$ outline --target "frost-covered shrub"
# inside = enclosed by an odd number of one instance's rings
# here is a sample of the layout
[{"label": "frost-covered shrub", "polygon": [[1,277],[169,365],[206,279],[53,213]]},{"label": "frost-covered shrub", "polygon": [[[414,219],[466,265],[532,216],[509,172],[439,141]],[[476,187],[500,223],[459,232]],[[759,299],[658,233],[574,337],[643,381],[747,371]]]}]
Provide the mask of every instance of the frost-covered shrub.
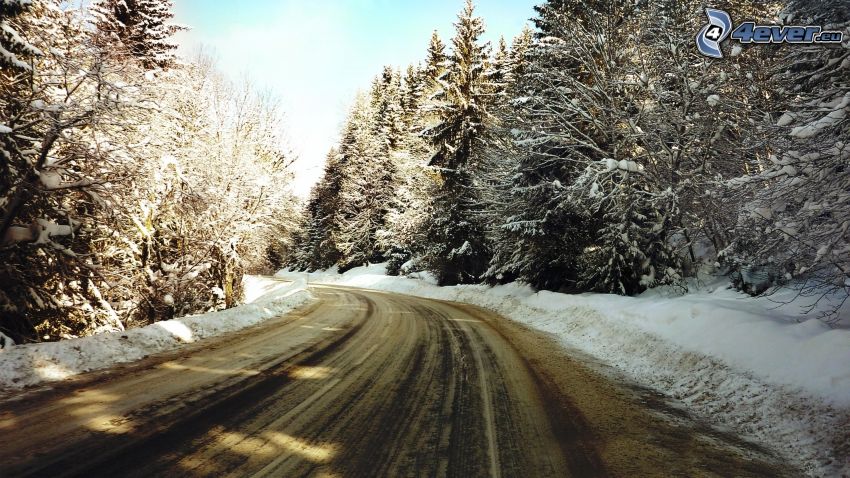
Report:
[{"label": "frost-covered shrub", "polygon": [[16,53],[0,69],[0,281],[0,330],[19,342],[48,340],[89,334],[234,305],[240,300],[243,271],[265,267],[269,249],[291,225],[295,203],[286,186],[290,179],[287,154],[279,138],[280,118],[274,104],[248,86],[225,82],[205,58],[169,71],[154,68],[119,49],[103,48],[101,34],[78,11],[57,0],[39,0],[25,9],[15,7],[19,2],[0,2],[0,46]]},{"label": "frost-covered shrub", "polygon": [[739,215],[738,238],[728,255],[745,266],[760,265],[780,270],[782,280],[798,279],[804,295],[823,296],[831,291],[850,293],[850,151],[850,93],[848,49],[850,36],[850,12],[845,1],[791,1],[779,18],[787,24],[809,23],[844,32],[845,40],[842,45],[802,45],[780,50],[774,69],[778,76],[780,86],[777,92],[780,102],[774,114],[766,118],[764,127],[771,130],[776,138],[773,152],[757,165],[757,172],[739,179],[738,187],[752,196]]}]

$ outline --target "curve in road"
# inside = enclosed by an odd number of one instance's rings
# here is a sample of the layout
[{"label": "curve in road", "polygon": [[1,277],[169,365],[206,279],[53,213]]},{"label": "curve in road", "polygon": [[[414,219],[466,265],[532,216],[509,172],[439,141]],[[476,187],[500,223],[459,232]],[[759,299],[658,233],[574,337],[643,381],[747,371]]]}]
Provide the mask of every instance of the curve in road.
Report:
[{"label": "curve in road", "polygon": [[299,476],[392,477],[415,476],[498,477],[529,476],[553,477],[683,473],[689,475],[777,476],[786,470],[770,452],[692,421],[646,392],[627,391],[566,356],[546,339],[475,307],[379,292],[324,286],[312,287],[319,300],[311,306],[236,334],[191,345],[183,350],[81,378],[61,386],[0,403],[0,476]]}]

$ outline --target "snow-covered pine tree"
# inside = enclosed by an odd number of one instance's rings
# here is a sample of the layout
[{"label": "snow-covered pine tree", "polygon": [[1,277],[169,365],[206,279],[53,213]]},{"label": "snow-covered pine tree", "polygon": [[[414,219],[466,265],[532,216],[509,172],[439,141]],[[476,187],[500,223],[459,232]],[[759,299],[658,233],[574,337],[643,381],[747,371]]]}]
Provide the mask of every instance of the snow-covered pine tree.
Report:
[{"label": "snow-covered pine tree", "polygon": [[[371,95],[359,95],[352,109],[344,131],[339,151],[345,162],[340,189],[340,207],[337,214],[338,230],[337,243],[342,255],[340,262],[340,271],[354,267],[380,261],[384,256],[378,235],[386,228],[386,217],[393,192],[395,169],[390,159],[390,138],[386,135],[391,132],[393,120],[389,117],[396,109],[389,106],[396,98],[388,98],[392,93],[392,74],[385,84],[381,78],[376,79]],[[375,110],[375,106],[384,108],[381,114]]]},{"label": "snow-covered pine tree", "polygon": [[381,75],[374,79],[371,94],[371,103],[373,110],[373,133],[379,140],[381,147],[386,146],[386,153],[399,148],[403,140],[404,133],[402,89],[400,72],[387,65]]},{"label": "snow-covered pine tree", "polygon": [[338,263],[341,257],[341,253],[337,244],[338,228],[335,218],[341,203],[340,192],[347,159],[334,147],[327,156],[322,176],[312,189],[302,215],[302,224],[295,240],[293,255],[286,264],[294,269],[311,271],[327,269]]},{"label": "snow-covered pine tree", "polygon": [[413,252],[418,249],[417,245],[425,241],[422,224],[428,213],[434,183],[422,161],[428,146],[416,135],[408,135],[406,147],[393,153],[393,160],[397,170],[395,191],[388,210],[386,234],[380,238],[384,247],[388,274],[395,275],[414,271],[418,269]]},{"label": "snow-covered pine tree", "polygon": [[31,1],[25,0],[5,0],[0,3],[0,64],[3,68],[2,75],[3,84],[13,81],[11,77],[6,77],[16,70],[30,70],[28,58],[41,54],[41,51],[21,36],[16,19],[29,10],[33,8]]},{"label": "snow-covered pine tree", "polygon": [[[29,122],[20,120],[30,115],[29,101],[33,85],[29,73],[31,69],[30,62],[33,57],[42,53],[21,36],[21,32],[35,27],[32,20],[41,12],[32,12],[31,2],[18,1],[0,2],[0,191],[0,298],[0,330],[15,341],[30,340],[37,334],[35,328],[39,320],[31,312],[37,305],[37,301],[26,303],[30,281],[43,273],[44,264],[39,263],[28,272],[29,262],[33,259],[27,254],[14,250],[17,237],[35,235],[35,227],[14,228],[14,224],[25,203],[22,196],[17,211],[12,210],[12,202],[16,196],[23,195],[25,191],[18,191],[15,186],[28,175],[31,156],[25,153],[33,147],[33,138],[39,131],[32,127],[23,127]],[[20,282],[25,287],[15,287]]]},{"label": "snow-covered pine tree", "polygon": [[653,286],[676,283],[681,279],[681,259],[670,241],[673,221],[678,213],[676,197],[670,189],[658,191],[642,166],[630,160],[608,160],[606,168],[600,170],[590,165],[586,174],[579,178],[574,185],[575,189],[593,191],[585,201],[601,219],[601,226],[580,260],[579,288],[585,290],[624,295],[633,295]]},{"label": "snow-covered pine tree", "polygon": [[[516,82],[508,89],[510,100],[498,108],[499,126],[488,138],[489,148],[487,173],[491,187],[483,190],[493,222],[492,244],[495,251],[486,277],[492,281],[523,280],[536,287],[551,289],[571,289],[576,287],[579,257],[590,244],[596,221],[576,199],[570,197],[568,188],[590,163],[597,160],[600,151],[588,136],[592,106],[566,96],[569,84],[583,69],[566,43],[572,35],[571,18],[585,10],[573,12],[562,2],[549,2],[538,7],[539,17],[534,20],[540,30],[537,36],[546,40],[533,44],[529,30],[518,42],[514,60],[518,66]],[[592,95],[578,97],[592,100]]]},{"label": "snow-covered pine tree", "polygon": [[[637,83],[631,80],[631,68],[636,55],[631,41],[633,2],[624,1],[593,4],[555,1],[538,6],[538,42],[529,50],[527,62],[511,94],[515,99],[499,112],[503,122],[502,140],[494,143],[497,151],[490,157],[513,159],[513,166],[504,169],[494,196],[488,201],[503,219],[495,231],[496,251],[487,276],[495,280],[523,279],[539,287],[596,290],[632,294],[649,286],[670,281],[678,276],[677,261],[669,243],[671,211],[676,211],[676,203],[642,171],[646,158],[639,146],[640,133],[633,125],[638,108]],[[487,169],[499,172],[498,164]]]},{"label": "snow-covered pine tree", "polygon": [[509,59],[511,66],[511,72],[514,78],[517,78],[524,73],[524,69],[527,59],[528,53],[533,44],[534,38],[534,31],[526,24],[521,32],[512,42],[509,54]]},{"label": "snow-covered pine tree", "polygon": [[550,36],[565,38],[568,31],[564,30],[574,23],[580,24],[602,11],[607,0],[547,0],[534,7],[536,14],[532,21],[537,30],[537,37],[541,39]]},{"label": "snow-covered pine tree", "polygon": [[446,71],[438,80],[440,89],[425,108],[436,118],[436,123],[428,128],[426,133],[435,150],[429,164],[438,171],[438,185],[435,192],[430,213],[423,226],[425,243],[420,245],[425,267],[435,274],[440,284],[467,283],[477,281],[485,270],[489,257],[482,221],[482,205],[474,186],[474,171],[481,146],[480,140],[489,119],[487,108],[493,95],[486,74],[489,55],[489,44],[479,45],[479,39],[484,30],[483,20],[475,16],[473,2],[468,0],[455,25],[456,34],[452,41],[453,47]]},{"label": "snow-covered pine tree", "polygon": [[407,67],[400,87],[399,96],[399,100],[401,111],[401,126],[402,132],[405,136],[411,133],[415,126],[415,122],[424,97],[426,85],[424,71],[416,65],[411,64]]},{"label": "snow-covered pine tree", "polygon": [[[421,231],[422,220],[426,215],[433,182],[427,173],[426,164],[432,152],[425,139],[420,133],[427,123],[427,115],[422,107],[436,84],[436,78],[429,77],[425,69],[410,66],[407,71],[401,91],[402,117],[402,138],[398,148],[391,152],[393,164],[397,171],[394,192],[387,215],[387,228],[381,239],[384,245],[387,263],[387,273],[393,275],[416,269],[413,253],[419,240],[416,235]],[[428,55],[432,58],[443,58],[442,46],[438,52],[434,50]],[[431,47],[439,43],[439,37],[432,37]],[[439,68],[435,67],[434,74],[439,73]]]},{"label": "snow-covered pine tree", "polygon": [[586,159],[596,159],[586,165],[585,172],[570,185],[569,197],[582,203],[589,213],[601,220],[601,228],[582,258],[579,285],[584,289],[624,294],[634,294],[656,285],[673,283],[680,279],[681,264],[671,240],[673,232],[671,219],[678,215],[678,199],[669,189],[658,184],[645,168],[651,161],[641,146],[642,130],[636,126],[642,102],[640,82],[634,78],[633,69],[639,57],[633,35],[637,11],[635,2],[625,0],[606,3],[582,22],[572,25],[575,33],[565,41],[570,56],[580,62],[583,72],[578,74],[575,82],[567,78],[564,84],[570,97],[565,109],[592,118],[577,142],[587,151]]},{"label": "snow-covered pine tree", "polygon": [[428,48],[423,73],[426,78],[426,87],[433,88],[437,86],[437,80],[442,76],[446,69],[447,56],[445,50],[445,45],[435,29],[432,34]]},{"label": "snow-covered pine tree", "polygon": [[[409,155],[401,149],[408,147],[410,133],[405,131],[421,100],[417,85],[402,88],[400,73],[387,66],[374,81],[370,93],[358,95],[346,121],[339,147],[329,156],[324,174],[310,196],[293,256],[289,262],[291,266],[302,269],[316,270],[338,265],[340,272],[354,267],[384,260],[388,250],[401,248],[391,229],[390,214],[400,215],[399,206],[407,207],[396,200],[397,195],[399,160]],[[418,81],[419,73],[411,68],[411,77]]]},{"label": "snow-covered pine tree", "polygon": [[400,101],[402,105],[402,126],[403,134],[401,144],[391,154],[396,170],[395,192],[389,207],[386,230],[382,237],[388,262],[387,271],[391,275],[421,269],[419,246],[427,241],[423,224],[431,209],[436,173],[427,167],[434,150],[424,132],[437,120],[437,112],[428,107],[435,95],[442,90],[440,80],[445,76],[448,63],[445,45],[435,30],[431,35],[423,67],[409,66],[404,79]]},{"label": "snow-covered pine tree", "polygon": [[169,0],[99,0],[90,7],[97,29],[102,35],[100,41],[113,48],[116,41],[121,45],[147,69],[165,68],[173,64],[177,45],[170,39],[174,34],[185,28],[171,23],[173,3]]},{"label": "snow-covered pine tree", "polygon": [[[5,205],[8,201],[7,194],[18,178],[20,165],[15,165],[16,160],[25,163],[21,156],[23,152],[32,148],[33,131],[23,131],[23,125],[13,123],[31,113],[29,102],[33,99],[32,94],[33,87],[30,61],[35,57],[43,54],[40,50],[22,37],[20,31],[37,28],[37,22],[31,21],[41,16],[41,12],[30,12],[33,8],[32,3],[20,0],[0,2],[0,94],[2,98],[0,116],[0,165],[0,189]],[[0,232],[4,232],[8,226],[3,226]]]},{"label": "snow-covered pine tree", "polygon": [[[489,64],[487,75],[495,95],[504,95],[508,85],[514,81],[511,59],[511,54],[504,37],[500,37],[497,47],[492,60]],[[498,103],[499,99],[493,98],[492,103]]]}]

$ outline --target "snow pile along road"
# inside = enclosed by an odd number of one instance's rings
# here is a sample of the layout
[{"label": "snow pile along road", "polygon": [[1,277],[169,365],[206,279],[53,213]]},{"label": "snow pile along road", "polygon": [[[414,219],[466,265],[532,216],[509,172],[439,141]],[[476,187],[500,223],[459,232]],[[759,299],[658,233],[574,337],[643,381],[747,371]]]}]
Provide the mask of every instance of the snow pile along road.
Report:
[{"label": "snow pile along road", "polygon": [[508,318],[554,335],[563,346],[590,354],[638,381],[684,403],[693,413],[714,424],[735,430],[777,450],[812,476],[850,475],[850,348],[850,329],[830,328],[816,319],[802,320],[787,306],[777,310],[776,303],[764,298],[754,299],[729,289],[721,282],[681,297],[666,297],[660,291],[650,291],[637,298],[600,294],[565,295],[545,291],[537,292],[524,285],[439,287],[424,273],[417,279],[386,276],[382,264],[354,269],[342,275],[333,272],[309,274],[280,271],[278,277],[375,289],[472,304],[493,310]]},{"label": "snow pile along road", "polygon": [[47,382],[62,380],[84,372],[107,368],[116,364],[139,360],[151,354],[173,350],[184,344],[238,330],[284,314],[310,301],[313,297],[306,289],[306,283],[303,278],[290,282],[250,276],[245,278],[246,304],[231,309],[160,322],[144,327],[57,342],[17,345],[0,350],[0,389],[18,389]]}]

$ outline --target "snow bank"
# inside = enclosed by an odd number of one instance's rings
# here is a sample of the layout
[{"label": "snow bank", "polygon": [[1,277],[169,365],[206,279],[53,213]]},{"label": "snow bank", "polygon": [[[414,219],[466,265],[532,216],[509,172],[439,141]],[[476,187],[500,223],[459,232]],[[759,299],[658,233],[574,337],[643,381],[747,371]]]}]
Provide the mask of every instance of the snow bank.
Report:
[{"label": "snow bank", "polygon": [[250,276],[245,278],[246,304],[231,309],[156,323],[145,327],[57,342],[19,345],[0,350],[0,389],[15,389],[68,378],[81,373],[106,368],[116,364],[139,360],[151,354],[173,350],[184,344],[238,330],[281,315],[312,300],[312,296],[306,289],[306,283],[303,278],[290,282]]},{"label": "snow bank", "polygon": [[308,274],[280,271],[278,277],[361,287],[468,303],[491,309],[511,319],[556,336],[562,345],[589,353],[641,383],[683,402],[692,412],[716,424],[732,428],[779,451],[813,475],[850,475],[850,367],[850,329],[831,329],[815,318],[799,322],[793,305],[777,309],[777,304],[766,298],[755,299],[728,289],[725,283],[718,282],[682,297],[668,297],[661,291],[651,291],[637,298],[598,294],[567,295],[535,290],[523,285],[436,287],[429,276],[422,280],[386,276],[383,264],[354,269],[340,276],[336,272]]}]

